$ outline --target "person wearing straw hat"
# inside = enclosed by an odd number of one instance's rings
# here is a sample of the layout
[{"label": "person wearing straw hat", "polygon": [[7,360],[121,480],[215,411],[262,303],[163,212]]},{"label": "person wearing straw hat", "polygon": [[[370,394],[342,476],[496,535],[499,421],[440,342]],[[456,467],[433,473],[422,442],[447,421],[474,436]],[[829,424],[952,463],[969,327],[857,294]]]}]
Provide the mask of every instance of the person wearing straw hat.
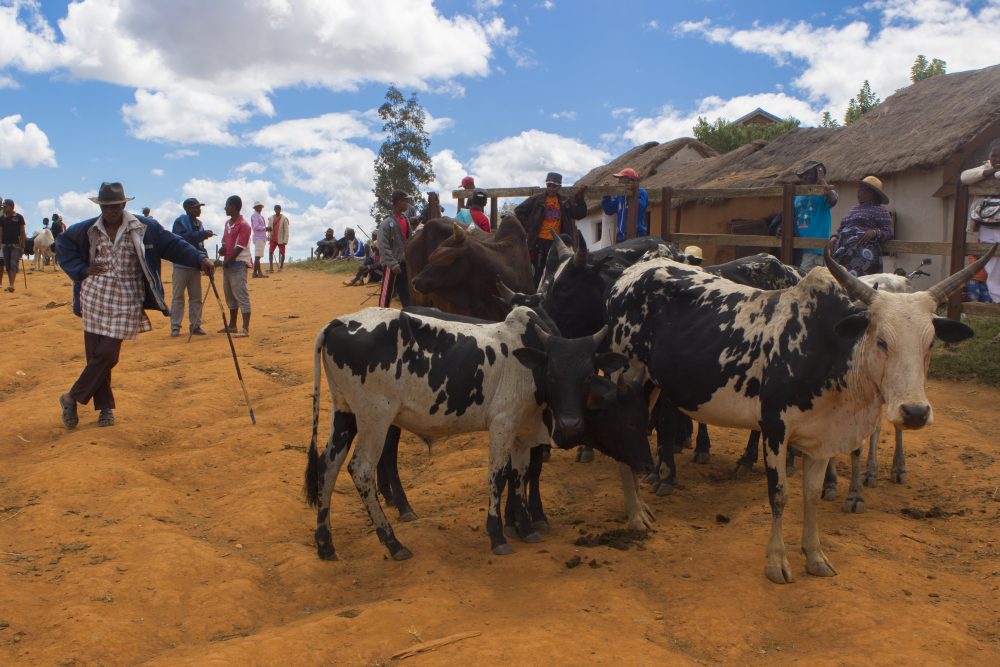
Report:
[{"label": "person wearing straw hat", "polygon": [[833,243],[832,258],[857,277],[883,272],[881,244],[893,239],[893,231],[890,212],[883,206],[889,202],[889,197],[885,194],[881,180],[874,176],[866,176],[858,186],[858,204],[849,210],[842,219],[838,231],[830,238]]},{"label": "person wearing straw hat", "polygon": [[70,226],[56,241],[56,254],[60,267],[73,281],[73,312],[83,320],[86,366],[70,390],[58,396],[62,422],[68,429],[78,425],[77,405],[94,401],[94,409],[99,411],[98,426],[114,426],[115,399],[111,388],[111,371],[117,365],[123,340],[136,338],[138,333],[152,329],[144,310],[155,309],[169,316],[160,275],[161,258],[191,268],[201,268],[209,277],[214,274],[214,265],[203,253],[182,238],[166,230],[153,218],[135,215],[125,210],[128,200],[121,182],[101,183],[97,197],[89,198],[101,208],[101,215]]},{"label": "person wearing straw hat", "polygon": [[[825,193],[817,195],[799,195],[794,197],[793,203],[796,225],[794,235],[805,238],[828,238],[831,232],[832,222],[831,211],[838,201],[838,193],[826,180],[826,169],[824,164],[816,160],[805,160],[796,174],[801,183],[807,185],[818,185],[825,188]],[[801,249],[802,258],[798,266],[806,272],[823,264],[822,249]]]},{"label": "person wearing straw hat", "polygon": [[251,216],[250,222],[252,233],[252,239],[254,250],[254,257],[252,278],[267,278],[271,277],[262,272],[261,264],[268,238],[267,229],[267,222],[262,213],[263,203],[259,201],[255,201],[252,207],[254,212]]}]

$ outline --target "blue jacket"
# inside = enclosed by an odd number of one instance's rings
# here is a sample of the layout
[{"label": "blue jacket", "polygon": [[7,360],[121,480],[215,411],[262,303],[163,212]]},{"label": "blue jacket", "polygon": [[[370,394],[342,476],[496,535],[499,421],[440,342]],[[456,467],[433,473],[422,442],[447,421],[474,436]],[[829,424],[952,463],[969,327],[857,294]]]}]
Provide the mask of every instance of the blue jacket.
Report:
[{"label": "blue jacket", "polygon": [[[628,198],[621,195],[612,198],[606,195],[602,197],[601,204],[603,212],[608,215],[617,215],[616,234],[616,241],[621,242],[625,240],[625,228],[628,218]],[[648,235],[648,229],[646,224],[645,215],[648,203],[648,192],[643,188],[638,189],[637,236],[643,236]]]},{"label": "blue jacket", "polygon": [[203,253],[207,257],[204,246],[204,240],[207,238],[208,232],[201,221],[196,218],[199,226],[196,230],[188,214],[183,214],[174,221],[172,229],[173,234],[179,236]]},{"label": "blue jacket", "polygon": [[[179,236],[167,231],[153,218],[137,215],[136,219],[144,226],[141,239],[145,252],[139,256],[145,280],[145,294],[143,310],[159,310],[169,317],[169,308],[165,305],[164,291],[160,275],[161,257],[174,263],[193,268],[199,267],[203,254]],[[73,313],[82,317],[80,302],[81,283],[87,276],[90,260],[89,231],[99,218],[95,217],[68,227],[56,240],[56,256],[61,268],[74,281],[73,296]]]},{"label": "blue jacket", "polygon": [[[347,241],[342,256],[346,258],[364,258],[366,254],[365,244],[358,239],[350,241],[345,238],[341,240]],[[351,245],[352,242],[356,245],[352,253]]]}]

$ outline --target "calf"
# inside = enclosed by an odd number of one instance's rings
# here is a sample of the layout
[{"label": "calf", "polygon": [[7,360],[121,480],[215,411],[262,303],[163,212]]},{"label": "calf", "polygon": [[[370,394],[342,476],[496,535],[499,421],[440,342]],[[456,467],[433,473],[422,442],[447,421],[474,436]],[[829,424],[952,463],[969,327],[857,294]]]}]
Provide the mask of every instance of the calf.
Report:
[{"label": "calf", "polygon": [[[793,580],[782,537],[782,516],[787,499],[785,461],[790,443],[804,454],[803,488],[804,502],[803,541],[807,573],[823,577],[837,574],[820,546],[816,517],[816,503],[830,456],[855,449],[859,440],[870,435],[881,416],[880,399],[886,403],[889,421],[903,428],[921,428],[933,422],[933,413],[923,388],[934,337],[953,343],[971,336],[973,331],[962,323],[935,316],[935,310],[996,252],[996,245],[983,258],[924,292],[896,294],[873,289],[824,254],[826,268],[815,269],[793,288],[768,292],[743,286],[668,260],[654,260],[632,266],[614,285],[608,305],[612,348],[630,358],[630,373],[650,378],[675,406],[699,422],[761,430],[772,518],[765,573],[772,582],[785,583]],[[634,478],[626,490],[631,526],[646,525]]]},{"label": "calf", "polygon": [[[32,237],[32,249],[34,257],[33,261],[35,270],[44,271],[44,266],[46,261],[53,263],[53,270],[55,270],[54,263],[54,254],[53,250],[54,238],[51,232],[48,228],[44,228],[36,232]],[[28,254],[27,246],[24,251]]]},{"label": "calf", "polygon": [[[357,433],[361,435],[348,469],[379,537],[395,561],[413,555],[397,539],[377,500],[373,472],[390,425],[404,428],[422,437],[436,437],[483,430],[490,432],[488,532],[493,552],[499,555],[512,551],[504,538],[498,505],[508,459],[512,465],[513,486],[518,494],[518,528],[522,535],[533,534],[519,489],[530,459],[528,452],[543,422],[557,441],[578,436],[584,426],[584,405],[588,388],[599,366],[608,373],[621,367],[624,358],[617,354],[595,354],[604,334],[571,340],[545,335],[537,316],[528,307],[517,307],[500,323],[483,324],[449,321],[386,309],[369,309],[335,319],[320,332],[315,343],[313,425],[305,478],[307,499],[318,510],[315,537],[320,558],[336,558],[329,527],[330,501],[338,473]],[[322,459],[317,450],[320,368],[322,364],[333,400],[332,431]]]}]

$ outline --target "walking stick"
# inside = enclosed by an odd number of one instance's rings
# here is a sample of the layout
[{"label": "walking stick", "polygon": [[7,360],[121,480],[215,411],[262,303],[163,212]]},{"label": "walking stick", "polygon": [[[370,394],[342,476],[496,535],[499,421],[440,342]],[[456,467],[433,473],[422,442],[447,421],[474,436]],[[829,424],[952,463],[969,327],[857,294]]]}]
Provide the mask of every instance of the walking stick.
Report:
[{"label": "walking stick", "polygon": [[27,284],[26,275],[27,273],[24,261],[23,255],[23,253],[21,257],[22,274],[24,281],[24,285],[26,290],[27,288]]},{"label": "walking stick", "polygon": [[223,321],[224,327],[231,351],[236,371],[248,408],[251,421],[254,426],[256,422],[254,414],[245,384],[242,376],[235,349],[229,329],[228,321],[219,294],[215,285],[213,276],[209,276],[210,285],[219,306]]},{"label": "walking stick", "polygon": [[[186,343],[190,343],[192,339],[194,330],[193,324],[190,328],[189,335]],[[208,292],[210,287],[207,287],[203,296],[202,305],[207,299]],[[228,325],[227,328],[228,330]]]}]

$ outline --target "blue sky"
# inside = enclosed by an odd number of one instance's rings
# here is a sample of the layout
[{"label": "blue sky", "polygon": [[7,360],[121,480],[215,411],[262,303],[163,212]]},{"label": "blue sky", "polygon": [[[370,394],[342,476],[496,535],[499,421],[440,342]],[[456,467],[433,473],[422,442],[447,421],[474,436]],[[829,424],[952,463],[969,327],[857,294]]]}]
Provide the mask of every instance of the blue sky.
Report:
[{"label": "blue sky", "polygon": [[0,194],[16,200],[32,231],[55,210],[71,223],[98,212],[88,200],[103,180],[122,180],[136,210],[147,205],[167,225],[181,212],[179,202],[192,195],[208,203],[204,217],[210,227],[221,227],[224,198],[237,193],[247,202],[282,203],[292,222],[292,256],[303,257],[328,226],[370,228],[372,163],[382,139],[376,110],[389,84],[414,93],[428,113],[436,180],[428,189],[451,190],[467,172],[483,187],[538,185],[548,170],[562,171],[568,183],[640,142],[689,136],[697,116],[735,118],[758,107],[814,125],[825,109],[839,117],[866,77],[882,99],[908,83],[909,68],[918,53],[946,60],[950,73],[1000,63],[1000,1],[909,0],[749,3],[732,1],[464,0],[213,0],[82,0],[74,3],[0,0]]}]

